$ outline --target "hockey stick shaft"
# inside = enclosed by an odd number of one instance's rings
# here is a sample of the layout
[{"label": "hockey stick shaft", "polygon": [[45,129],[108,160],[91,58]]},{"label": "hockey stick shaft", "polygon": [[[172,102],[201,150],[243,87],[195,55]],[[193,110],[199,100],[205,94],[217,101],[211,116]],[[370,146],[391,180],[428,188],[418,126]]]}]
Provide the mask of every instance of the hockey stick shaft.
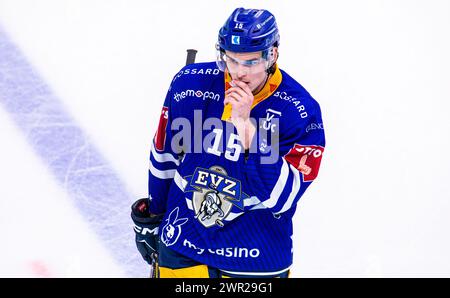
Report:
[{"label": "hockey stick shaft", "polygon": [[197,50],[193,49],[187,49],[187,52],[186,65],[191,64],[195,62],[196,54],[197,54]]},{"label": "hockey stick shaft", "polygon": [[[159,276],[159,269],[158,258],[157,253],[156,255],[152,257],[152,263],[150,269],[150,278],[158,278]],[[195,63],[196,53],[197,55],[197,50],[193,49],[187,49],[187,53],[186,64],[187,65]]]}]

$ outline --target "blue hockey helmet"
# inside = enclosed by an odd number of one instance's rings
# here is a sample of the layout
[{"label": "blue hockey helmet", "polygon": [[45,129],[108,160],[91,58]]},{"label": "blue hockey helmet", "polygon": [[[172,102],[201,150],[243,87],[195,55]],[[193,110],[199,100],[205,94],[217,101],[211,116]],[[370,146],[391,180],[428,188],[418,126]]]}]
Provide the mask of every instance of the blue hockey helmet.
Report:
[{"label": "blue hockey helmet", "polygon": [[278,46],[280,37],[278,29],[274,15],[267,10],[251,9],[237,8],[234,11],[222,27],[219,32],[217,47],[223,51],[225,50],[235,52],[254,52],[267,50],[273,46]]}]

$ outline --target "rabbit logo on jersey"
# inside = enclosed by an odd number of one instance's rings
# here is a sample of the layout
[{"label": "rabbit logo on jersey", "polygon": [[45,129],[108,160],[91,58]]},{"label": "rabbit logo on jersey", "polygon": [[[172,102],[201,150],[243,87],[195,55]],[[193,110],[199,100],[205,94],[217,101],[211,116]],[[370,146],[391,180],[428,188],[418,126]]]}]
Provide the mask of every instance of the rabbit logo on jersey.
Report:
[{"label": "rabbit logo on jersey", "polygon": [[178,218],[179,211],[179,207],[174,208],[166,220],[166,223],[162,229],[161,238],[162,244],[163,242],[166,246],[170,246],[176,243],[178,239],[181,234],[181,226],[187,222],[189,220],[186,218]]}]

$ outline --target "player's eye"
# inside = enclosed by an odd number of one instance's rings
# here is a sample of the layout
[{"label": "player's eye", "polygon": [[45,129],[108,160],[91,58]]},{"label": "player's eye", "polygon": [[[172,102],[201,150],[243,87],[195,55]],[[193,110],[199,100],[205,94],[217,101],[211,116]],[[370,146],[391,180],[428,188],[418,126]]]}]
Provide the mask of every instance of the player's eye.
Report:
[{"label": "player's eye", "polygon": [[228,56],[228,61],[233,64],[238,64],[238,61]]}]

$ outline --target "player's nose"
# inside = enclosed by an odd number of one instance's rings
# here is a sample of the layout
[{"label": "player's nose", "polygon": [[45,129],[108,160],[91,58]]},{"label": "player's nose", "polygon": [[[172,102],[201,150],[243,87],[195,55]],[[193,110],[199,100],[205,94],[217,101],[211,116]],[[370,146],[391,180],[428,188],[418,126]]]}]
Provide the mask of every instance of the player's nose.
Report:
[{"label": "player's nose", "polygon": [[240,65],[238,67],[237,76],[238,80],[243,81],[243,79],[247,76],[248,72],[248,68],[244,66]]}]

